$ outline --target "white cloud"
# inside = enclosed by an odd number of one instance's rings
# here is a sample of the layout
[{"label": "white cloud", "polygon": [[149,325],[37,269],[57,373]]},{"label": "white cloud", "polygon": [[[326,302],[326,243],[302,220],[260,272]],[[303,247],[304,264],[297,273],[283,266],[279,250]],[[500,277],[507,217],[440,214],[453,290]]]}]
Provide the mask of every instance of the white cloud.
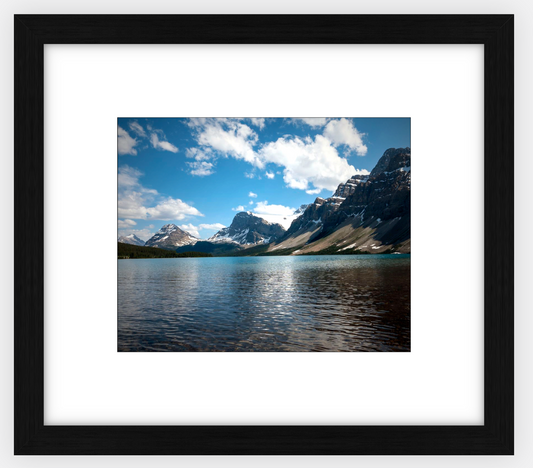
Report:
[{"label": "white cloud", "polygon": [[140,137],[142,138],[146,138],[148,136],[147,135],[143,128],[137,121],[134,121],[129,123],[129,128]]},{"label": "white cloud", "polygon": [[195,237],[200,238],[199,228],[190,223],[189,224],[185,224],[178,226],[182,229],[186,231]]},{"label": "white cloud", "polygon": [[257,127],[261,130],[264,128],[265,124],[265,118],[251,118],[249,119],[251,123],[251,124]]},{"label": "white cloud", "polygon": [[330,140],[335,146],[342,145],[348,146],[351,150],[355,150],[358,156],[364,156],[367,152],[367,147],[363,144],[362,139],[363,134],[358,131],[354,126],[352,122],[342,117],[340,120],[333,120],[328,123],[324,131],[324,136]]},{"label": "white cloud", "polygon": [[311,195],[312,194],[317,194],[321,192],[323,190],[320,188],[316,188],[318,189],[306,190],[306,193]]},{"label": "white cloud", "polygon": [[225,228],[226,226],[220,223],[213,223],[211,224],[200,224],[199,227],[200,229],[213,230],[219,230]]},{"label": "white cloud", "polygon": [[119,167],[118,184],[118,218],[136,219],[173,220],[181,220],[191,216],[204,216],[200,211],[179,199],[175,199],[171,197],[163,197],[155,190],[144,187],[138,180],[144,174],[136,169],[125,165]]},{"label": "white cloud", "polygon": [[128,154],[133,155],[137,155],[137,151],[134,147],[137,145],[138,141],[130,136],[128,132],[122,128],[123,127],[118,126],[118,151],[119,155],[123,155]]},{"label": "white cloud", "polygon": [[[323,135],[317,133],[313,138],[309,136],[303,138],[289,135],[285,135],[277,140],[267,143],[256,149],[258,138],[255,132],[237,119],[215,119],[197,118],[189,120],[189,125],[192,129],[199,148],[188,150],[187,155],[194,158],[199,162],[222,155],[246,161],[254,167],[243,175],[249,179],[262,179],[256,171],[271,163],[283,168],[283,179],[288,188],[308,191],[309,194],[319,193],[322,189],[335,190],[340,183],[344,183],[353,175],[358,173],[345,157],[339,155],[338,146],[343,146],[359,155],[366,155],[367,149],[362,140],[363,134],[358,132],[351,121],[344,118],[329,121],[324,118],[302,118],[293,120],[317,128],[325,126]],[[208,175],[213,172],[212,163],[205,163],[212,166],[194,166],[192,175]],[[267,171],[265,175],[269,180],[275,177],[274,171]]]},{"label": "white cloud", "polygon": [[181,220],[189,216],[204,216],[198,210],[179,199],[175,199],[168,197],[153,207],[145,209],[149,218],[160,220]]},{"label": "white cloud", "polygon": [[156,134],[152,134],[151,137],[151,142],[154,148],[158,148],[171,152],[176,153],[179,151],[177,147],[169,142],[167,141],[161,141]]},{"label": "white cloud", "polygon": [[190,119],[189,126],[195,130],[195,136],[197,143],[201,146],[209,147],[225,156],[229,156],[246,161],[262,169],[263,165],[253,149],[258,140],[257,134],[248,126],[235,119]]},{"label": "white cloud", "polygon": [[[149,123],[146,128],[151,132],[150,137],[150,142],[154,148],[177,153],[179,148],[167,141],[165,136],[162,130],[154,129]],[[131,137],[124,129],[119,126],[118,129],[118,148],[119,154],[129,154],[136,155],[138,151],[134,148],[138,144],[138,140]],[[141,138],[149,138],[143,127],[137,122],[137,121],[133,121],[129,123],[129,129]]]},{"label": "white cloud", "polygon": [[216,171],[213,170],[213,163],[203,161],[197,162],[187,163],[190,168],[191,166],[190,174],[197,176],[207,176],[212,174]]},{"label": "white cloud", "polygon": [[157,149],[165,150],[171,152],[176,153],[178,152],[178,148],[172,144],[167,141],[163,141],[159,139],[157,133],[152,133],[150,139],[152,146]]},{"label": "white cloud", "polygon": [[355,168],[348,163],[346,159],[340,157],[335,147],[331,145],[331,141],[320,135],[316,135],[314,140],[309,137],[302,139],[298,137],[283,137],[274,142],[270,142],[262,147],[259,153],[264,160],[284,167],[283,178],[288,187],[303,190],[310,190],[309,184],[313,184],[315,189],[324,189],[333,190],[337,188],[338,184],[344,182],[357,172]]},{"label": "white cloud", "polygon": [[205,224],[201,224],[198,226],[196,226],[191,223],[187,224],[184,224],[179,227],[188,232],[192,235],[198,238],[203,238],[203,237],[200,231],[202,230],[217,231],[225,227],[222,223]]},{"label": "white cloud", "polygon": [[257,194],[250,191],[248,195],[249,197],[253,198],[257,198],[258,195]]},{"label": "white cloud", "polygon": [[193,147],[191,148],[187,148],[186,153],[187,158],[193,158],[197,161],[202,161],[211,159],[215,156],[213,150],[208,147],[197,148],[199,147]]},{"label": "white cloud", "polygon": [[254,204],[254,201],[252,200],[251,199],[249,203],[250,205]]},{"label": "white cloud", "polygon": [[246,211],[245,207],[241,205],[237,206],[239,207],[233,208],[231,209],[234,211],[238,211],[238,212],[242,211]]},{"label": "white cloud", "polygon": [[118,222],[118,228],[121,229],[126,229],[136,225],[137,223],[134,221],[130,219],[123,219],[125,220],[119,219]]},{"label": "white cloud", "polygon": [[130,188],[140,185],[138,180],[143,174],[142,172],[136,169],[126,165],[124,165],[119,167],[118,172],[118,183],[119,189]]},{"label": "white cloud", "polygon": [[295,208],[292,208],[281,205],[269,205],[267,201],[262,201],[257,203],[255,208],[253,210],[254,214],[272,223],[277,223],[282,225],[286,230],[297,216],[298,215],[294,215]]},{"label": "white cloud", "polygon": [[313,128],[317,128],[325,126],[327,122],[327,118],[294,118],[290,120],[295,124],[304,123]]}]

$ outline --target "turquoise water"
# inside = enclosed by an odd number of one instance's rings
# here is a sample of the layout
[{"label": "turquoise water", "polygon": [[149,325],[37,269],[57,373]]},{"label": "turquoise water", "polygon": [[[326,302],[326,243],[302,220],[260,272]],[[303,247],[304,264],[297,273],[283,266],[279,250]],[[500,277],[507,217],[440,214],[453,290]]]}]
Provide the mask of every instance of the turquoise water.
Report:
[{"label": "turquoise water", "polygon": [[119,260],[118,265],[118,351],[410,351],[410,255],[347,255],[333,256],[236,257]]}]

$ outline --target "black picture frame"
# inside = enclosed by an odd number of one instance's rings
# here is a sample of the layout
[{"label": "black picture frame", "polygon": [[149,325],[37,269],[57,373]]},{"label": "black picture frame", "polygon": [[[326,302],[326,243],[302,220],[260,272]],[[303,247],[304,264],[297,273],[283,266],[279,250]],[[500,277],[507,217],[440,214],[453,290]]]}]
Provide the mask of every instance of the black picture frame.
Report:
[{"label": "black picture frame", "polygon": [[[513,252],[513,169],[513,113],[514,19],[511,15],[139,15],[15,15],[14,20],[15,46],[15,238],[15,354],[14,453],[18,455],[430,455],[511,455],[514,447],[513,356]],[[43,44],[127,44],[484,44],[484,149],[485,153],[484,198],[484,426],[50,426],[44,424],[43,283],[43,244],[34,240],[43,238],[44,209],[43,202],[44,184],[43,179],[44,159]]]}]

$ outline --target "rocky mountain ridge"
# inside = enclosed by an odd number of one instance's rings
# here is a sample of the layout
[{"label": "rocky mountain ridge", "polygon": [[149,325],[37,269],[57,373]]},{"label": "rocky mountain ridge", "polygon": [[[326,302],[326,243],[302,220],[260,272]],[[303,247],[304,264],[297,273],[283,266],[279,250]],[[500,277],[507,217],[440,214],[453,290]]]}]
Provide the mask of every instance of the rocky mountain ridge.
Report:
[{"label": "rocky mountain ridge", "polygon": [[[145,245],[175,250],[179,252],[192,251],[211,253],[215,255],[282,255],[366,253],[410,253],[410,223],[411,153],[410,148],[390,148],[384,153],[370,174],[357,174],[338,186],[330,198],[317,197],[313,203],[301,206],[293,213],[298,216],[286,231],[281,225],[269,222],[250,212],[240,212],[236,214],[230,226],[222,229],[205,241],[199,239],[173,224],[164,225]],[[134,241],[131,235],[120,239]]]},{"label": "rocky mountain ridge", "polygon": [[249,212],[240,212],[236,214],[230,226],[222,229],[208,239],[209,242],[218,243],[222,242],[227,243],[233,243],[243,245],[267,244],[276,241],[285,234],[285,229],[280,225],[275,223],[271,223],[260,217],[255,215]]},{"label": "rocky mountain ridge", "polygon": [[174,224],[166,224],[153,236],[145,243],[145,246],[172,249],[186,245],[193,245],[197,243],[199,239],[192,235],[188,232],[183,230]]},{"label": "rocky mountain ridge", "polygon": [[272,245],[268,250],[272,252],[294,250],[294,254],[310,253],[328,249],[333,253],[340,253],[346,250],[376,253],[392,250],[406,253],[410,251],[410,148],[391,148],[385,152],[369,175],[353,175],[345,184],[340,184],[332,196],[327,199],[319,197],[307,207],[303,214],[292,223],[286,234],[277,245]]},{"label": "rocky mountain ridge", "polygon": [[139,238],[134,234],[132,234],[125,236],[121,236],[118,238],[118,242],[121,243],[140,246],[144,246],[145,242]]}]

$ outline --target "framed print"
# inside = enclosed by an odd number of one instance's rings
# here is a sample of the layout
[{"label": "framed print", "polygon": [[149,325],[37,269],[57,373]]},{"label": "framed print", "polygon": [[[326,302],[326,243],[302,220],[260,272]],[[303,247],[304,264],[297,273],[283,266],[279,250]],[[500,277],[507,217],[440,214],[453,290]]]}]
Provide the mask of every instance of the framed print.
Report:
[{"label": "framed print", "polygon": [[[410,119],[404,118],[339,118],[118,118],[118,213],[118,346],[118,352],[340,352],[410,352],[411,153],[410,148]],[[373,142],[378,149],[363,144],[368,133],[378,135]],[[174,155],[184,151],[187,157],[160,159],[165,155]],[[347,161],[357,159],[357,169]]]},{"label": "framed print", "polygon": [[[16,182],[15,353],[15,454],[89,454],[172,455],[199,454],[315,455],[424,454],[513,454],[513,16],[62,16],[15,16],[15,178]],[[38,226],[43,245],[29,240]]]}]

